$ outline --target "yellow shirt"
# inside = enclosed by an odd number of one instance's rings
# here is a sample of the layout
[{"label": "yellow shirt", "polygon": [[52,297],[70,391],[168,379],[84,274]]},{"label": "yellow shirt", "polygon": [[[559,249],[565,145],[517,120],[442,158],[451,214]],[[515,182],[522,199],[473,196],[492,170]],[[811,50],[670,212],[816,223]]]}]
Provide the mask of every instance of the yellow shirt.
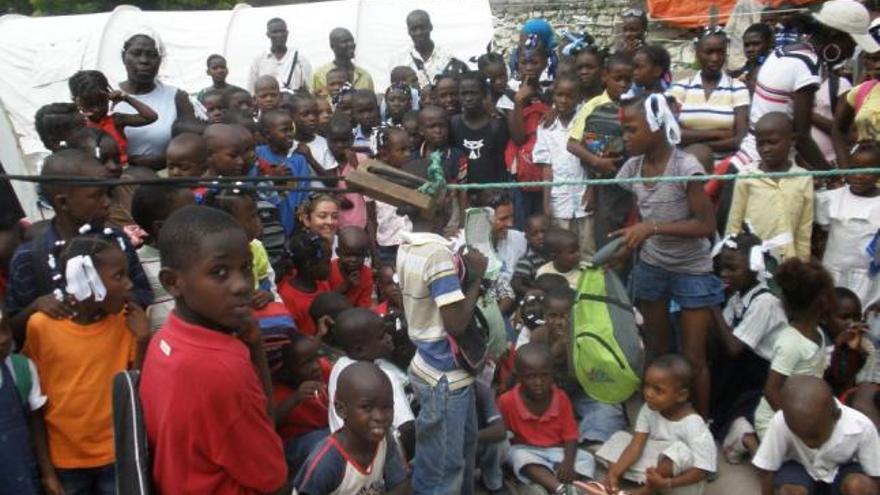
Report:
[{"label": "yellow shirt", "polygon": [[39,312],[32,315],[27,322],[26,340],[22,352],[33,360],[40,374],[41,385],[48,399],[44,414],[47,431],[50,459],[56,468],[93,468],[113,463],[115,459],[113,436],[111,394],[113,375],[128,368],[133,359],[135,347],[133,334],[128,330],[124,313],[110,315],[92,324],[82,325],[69,320],[57,320]]},{"label": "yellow shirt", "polygon": [[536,278],[544,274],[555,274],[563,276],[568,282],[572,290],[577,290],[580,277],[583,271],[584,266],[583,265],[570,271],[564,273],[557,270],[554,266],[552,261],[541,266],[536,273]]},{"label": "yellow shirt", "polygon": [[[814,200],[813,182],[810,176],[776,179],[765,178],[749,179],[737,179],[727,223],[726,234],[738,234],[742,229],[743,221],[751,224],[754,234],[765,241],[785,233],[790,233],[793,238],[793,242],[777,248],[774,253],[782,260],[793,257],[808,260],[810,256],[810,248],[813,218]],[[793,165],[789,171],[804,171],[803,168]]]},{"label": "yellow shirt", "polygon": [[[880,141],[880,84],[876,84],[864,99],[861,106],[855,116],[854,123],[856,127],[857,131],[858,140]],[[871,84],[870,80],[855,87],[850,90],[846,97],[848,104],[855,109],[855,98],[861,88],[866,84]]]},{"label": "yellow shirt", "polygon": [[612,101],[606,90],[600,95],[591,99],[582,105],[573,119],[570,126],[569,138],[579,141],[583,139],[585,129],[586,121],[596,108]]},{"label": "yellow shirt", "polygon": [[[366,89],[374,91],[374,83],[369,73],[364,69],[355,65],[353,73],[352,87],[355,89]],[[311,84],[310,86],[313,92],[323,89],[326,85],[326,77],[328,72],[337,65],[332,61],[320,67],[313,73]]]}]

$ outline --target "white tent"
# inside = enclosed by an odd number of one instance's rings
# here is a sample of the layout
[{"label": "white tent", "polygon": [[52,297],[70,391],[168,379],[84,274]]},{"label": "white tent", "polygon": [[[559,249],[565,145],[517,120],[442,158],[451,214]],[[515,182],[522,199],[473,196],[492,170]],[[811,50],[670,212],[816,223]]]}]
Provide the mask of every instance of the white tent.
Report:
[{"label": "white tent", "polygon": [[[333,27],[345,27],[351,30],[358,44],[356,62],[370,71],[378,90],[388,86],[389,59],[409,43],[404,17],[411,9],[422,8],[430,13],[434,27],[433,39],[464,60],[482,52],[492,36],[492,20],[488,0],[336,0],[323,2],[255,8],[242,3],[230,11],[189,11],[147,12],[131,6],[119,6],[113,12],[72,16],[36,17],[9,15],[0,17],[0,160],[9,174],[35,174],[45,151],[34,129],[33,118],[37,108],[48,103],[70,100],[66,80],[79,69],[97,69],[103,71],[113,84],[126,78],[121,59],[122,43],[128,36],[146,30],[159,35],[165,45],[166,53],[159,76],[163,81],[192,93],[211,84],[205,70],[205,58],[212,53],[224,54],[230,65],[229,83],[245,86],[251,62],[255,56],[269,47],[265,34],[266,21],[276,16],[285,19],[291,33],[289,45],[297,48],[316,68],[333,59],[327,36]],[[14,181],[14,187],[29,217],[36,213],[33,186]]]}]

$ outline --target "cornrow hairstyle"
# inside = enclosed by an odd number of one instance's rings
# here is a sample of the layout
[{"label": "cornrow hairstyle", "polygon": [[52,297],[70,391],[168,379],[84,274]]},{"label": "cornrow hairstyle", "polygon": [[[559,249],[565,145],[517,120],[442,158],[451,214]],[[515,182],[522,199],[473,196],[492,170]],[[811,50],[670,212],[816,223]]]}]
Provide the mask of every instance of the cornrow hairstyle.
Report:
[{"label": "cornrow hairstyle", "polygon": [[222,55],[218,54],[212,54],[207,57],[206,62],[206,66],[210,68],[212,61],[219,59],[223,60],[225,63],[226,59]]},{"label": "cornrow hairstyle", "polygon": [[69,139],[72,132],[84,126],[84,120],[75,103],[51,103],[43,106],[35,113],[35,128],[44,146],[51,151],[56,151],[62,147],[65,141]]},{"label": "cornrow hairstyle", "polygon": [[402,92],[408,99],[412,100],[412,93],[411,89],[409,85],[403,82],[397,82],[390,84],[385,93],[386,98],[391,93],[396,91],[398,92]]},{"label": "cornrow hairstyle", "polygon": [[506,64],[503,55],[495,52],[488,52],[481,55],[477,58],[477,64],[478,70],[482,72],[486,70],[489,66],[494,65],[502,65],[506,68]]},{"label": "cornrow hairstyle", "polygon": [[290,237],[287,245],[289,258],[295,268],[301,269],[314,260],[321,259],[327,256],[325,242],[321,236],[307,229],[301,229]]},{"label": "cornrow hairstyle", "polygon": [[371,139],[370,148],[374,157],[378,157],[381,153],[387,149],[388,143],[392,134],[396,132],[401,132],[406,134],[406,131],[401,127],[384,123],[374,129]]},{"label": "cornrow hairstyle", "polygon": [[68,87],[73,98],[92,98],[98,95],[106,95],[110,90],[110,86],[106,77],[102,72],[95,70],[81,70],[72,75],[68,81]]},{"label": "cornrow hairstyle", "polygon": [[71,258],[82,255],[92,257],[97,268],[99,261],[94,257],[103,252],[114,248],[122,250],[119,244],[114,240],[116,237],[106,233],[90,233],[80,234],[65,242],[60,258],[61,273],[64,273],[64,269]]}]

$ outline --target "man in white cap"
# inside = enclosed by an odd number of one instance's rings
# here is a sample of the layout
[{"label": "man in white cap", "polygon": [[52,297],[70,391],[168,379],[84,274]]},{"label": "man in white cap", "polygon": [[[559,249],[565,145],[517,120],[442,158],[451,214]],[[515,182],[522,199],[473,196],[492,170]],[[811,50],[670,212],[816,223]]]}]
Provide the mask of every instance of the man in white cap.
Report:
[{"label": "man in white cap", "polygon": [[759,158],[753,128],[766,113],[781,112],[793,118],[797,138],[794,149],[812,169],[826,169],[830,166],[811,136],[812,116],[815,93],[821,82],[819,71],[824,67],[833,66],[851,57],[856,44],[869,54],[880,50],[880,45],[868,32],[870,16],[866,8],[853,0],[831,0],[824,3],[820,11],[809,19],[805,30],[808,36],[804,42],[788,45],[771,53],[759,72],[750,112],[750,132],[743,141],[739,150],[734,156],[731,163],[739,170],[754,169]]}]

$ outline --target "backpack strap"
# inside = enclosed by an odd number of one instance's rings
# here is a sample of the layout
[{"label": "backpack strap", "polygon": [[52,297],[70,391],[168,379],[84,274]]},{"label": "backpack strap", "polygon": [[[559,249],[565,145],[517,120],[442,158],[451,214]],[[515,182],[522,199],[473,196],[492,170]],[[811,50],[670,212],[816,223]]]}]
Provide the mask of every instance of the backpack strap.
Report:
[{"label": "backpack strap", "polygon": [[840,78],[834,72],[829,70],[829,98],[832,116],[836,113],[837,105],[839,97]]},{"label": "backpack strap", "polygon": [[818,63],[806,55],[801,53],[795,52],[790,48],[794,45],[789,45],[785,47],[777,49],[776,54],[779,57],[790,57],[798,59],[804,63],[810,71],[812,75],[818,76],[820,67]]},{"label": "backpack strap", "polygon": [[853,107],[856,114],[857,114],[864,103],[868,96],[874,88],[880,81],[876,79],[872,79],[863,83],[856,88],[856,92],[854,98],[854,103]]},{"label": "backpack strap", "polygon": [[[293,74],[298,62],[298,49],[294,55],[288,75],[286,81],[285,88],[290,90],[290,86]],[[304,83],[305,85],[305,80]]]},{"label": "backpack strap", "polygon": [[11,359],[15,381],[15,385],[22,400],[22,403],[26,410],[30,410],[28,403],[28,397],[33,384],[33,378],[31,375],[28,358],[19,354],[11,354]]}]

